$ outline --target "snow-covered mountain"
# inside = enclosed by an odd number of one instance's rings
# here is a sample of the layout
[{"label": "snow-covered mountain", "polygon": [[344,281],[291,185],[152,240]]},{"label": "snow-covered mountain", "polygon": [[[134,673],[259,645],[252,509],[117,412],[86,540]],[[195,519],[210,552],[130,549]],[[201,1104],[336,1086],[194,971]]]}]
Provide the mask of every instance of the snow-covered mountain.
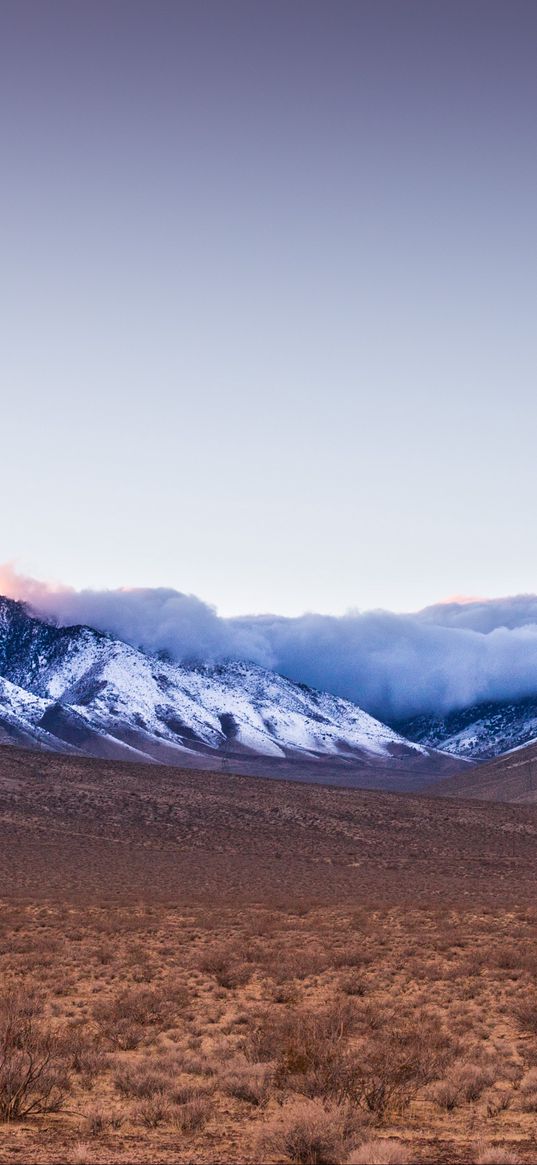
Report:
[{"label": "snow-covered mountain", "polygon": [[519,701],[477,704],[448,714],[443,717],[425,715],[399,722],[396,729],[413,740],[433,749],[440,749],[453,755],[479,761],[494,758],[510,750],[537,741],[537,697],[530,697]]},{"label": "snow-covered mountain", "polygon": [[23,605],[0,597],[0,741],[70,752],[181,764],[203,757],[205,763],[216,756],[233,758],[262,757],[267,761],[299,758],[313,762],[324,759],[414,767],[420,764],[435,772],[434,756],[426,745],[412,743],[347,700],[313,690],[253,664],[232,661],[212,666],[197,664],[186,666],[149,656],[119,640],[83,626],[60,628],[32,617]]}]

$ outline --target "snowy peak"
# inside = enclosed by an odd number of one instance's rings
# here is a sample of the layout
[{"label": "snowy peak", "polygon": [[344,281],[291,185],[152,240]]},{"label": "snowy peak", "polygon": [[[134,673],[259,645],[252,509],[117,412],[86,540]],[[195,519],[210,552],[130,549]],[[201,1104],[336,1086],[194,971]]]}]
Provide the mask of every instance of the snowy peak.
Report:
[{"label": "snowy peak", "polygon": [[42,747],[181,764],[196,756],[261,757],[281,760],[299,757],[313,764],[326,758],[389,765],[407,759],[411,764],[430,755],[426,746],[408,740],[349,701],[303,686],[254,664],[230,661],[215,665],[179,665],[151,657],[122,642],[86,627],[59,628],[30,616],[21,604],[0,598],[0,739]]},{"label": "snowy peak", "polygon": [[487,760],[537,740],[537,697],[530,697],[517,701],[480,703],[442,716],[424,715],[399,723],[396,728],[427,748],[440,749],[456,757],[464,757],[476,761]]}]

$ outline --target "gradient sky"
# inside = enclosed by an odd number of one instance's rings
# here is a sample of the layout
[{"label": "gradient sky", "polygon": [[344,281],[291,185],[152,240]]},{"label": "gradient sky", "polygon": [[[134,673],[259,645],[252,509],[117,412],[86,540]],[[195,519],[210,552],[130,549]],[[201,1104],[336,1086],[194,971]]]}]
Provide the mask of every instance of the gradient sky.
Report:
[{"label": "gradient sky", "polygon": [[488,595],[536,590],[537,561],[533,516],[536,491],[537,237],[537,6],[533,0],[329,0],[84,0],[2,0],[0,5],[1,289],[1,490],[0,560],[13,560],[24,570],[79,586],[173,586],[215,602],[221,611],[338,612],[350,607],[417,608],[454,593]]}]

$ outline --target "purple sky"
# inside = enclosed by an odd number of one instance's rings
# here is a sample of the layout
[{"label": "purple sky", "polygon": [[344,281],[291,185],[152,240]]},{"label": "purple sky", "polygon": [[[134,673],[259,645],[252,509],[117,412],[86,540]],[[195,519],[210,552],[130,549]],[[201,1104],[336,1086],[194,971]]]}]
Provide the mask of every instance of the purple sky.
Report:
[{"label": "purple sky", "polygon": [[537,4],[518,0],[301,2],[4,0],[0,7],[2,424],[0,560],[15,560],[28,571],[81,586],[169,585],[216,602],[222,611],[337,612],[355,605],[413,609],[453,593],[490,594],[535,590],[537,559],[530,511],[535,493],[536,368]]}]

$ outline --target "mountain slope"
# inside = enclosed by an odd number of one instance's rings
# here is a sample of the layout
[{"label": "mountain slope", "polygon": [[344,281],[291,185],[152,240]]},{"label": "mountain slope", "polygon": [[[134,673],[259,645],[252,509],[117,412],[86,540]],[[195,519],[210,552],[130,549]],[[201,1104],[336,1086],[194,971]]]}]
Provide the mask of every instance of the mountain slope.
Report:
[{"label": "mountain slope", "polygon": [[[469,911],[469,936],[475,926],[475,906],[504,904],[509,914],[504,938],[508,945],[512,906],[534,902],[537,853],[537,807],[504,806],[345,788],[336,789],[289,782],[257,780],[204,770],[104,761],[78,756],[56,756],[0,747],[0,859],[3,899],[10,895],[16,904],[35,895],[49,906],[56,896],[60,904],[59,923],[65,927],[65,903],[73,896],[77,914],[86,901],[91,907],[93,925],[95,902],[100,897],[108,919],[110,907],[143,901],[187,906],[186,915],[191,917],[193,904],[266,906],[271,912],[287,901],[296,912],[297,902],[318,908],[322,903],[349,904],[356,928],[356,904],[384,912],[388,947],[393,940],[393,915],[385,910],[397,903],[415,918],[407,945],[426,933],[428,925],[416,932],[415,910],[428,902],[437,921],[439,905],[446,908],[445,928],[452,928],[451,912]],[[154,915],[142,922],[146,936],[154,926]],[[38,937],[42,934],[32,915],[30,922]],[[327,941],[321,918],[320,939]]]},{"label": "mountain slope", "polygon": [[348,781],[350,769],[367,770],[367,784],[377,779],[406,788],[401,774],[413,774],[411,785],[458,768],[456,763],[419,744],[412,743],[347,700],[316,691],[253,664],[231,661],[216,665],[180,665],[149,656],[120,641],[86,627],[59,628],[30,616],[23,605],[0,597],[0,741],[102,757],[193,764],[221,763],[227,757],[235,769],[310,778]]},{"label": "mountain slope", "polygon": [[537,802],[537,743],[515,749],[492,760],[445,779],[430,787],[429,791],[441,796],[482,800],[532,804]]},{"label": "mountain slope", "polygon": [[429,748],[440,749],[455,756],[464,757],[477,761],[492,758],[537,739],[537,697],[531,697],[517,701],[476,704],[443,716],[424,715],[399,722],[395,725],[396,729],[412,740]]}]

